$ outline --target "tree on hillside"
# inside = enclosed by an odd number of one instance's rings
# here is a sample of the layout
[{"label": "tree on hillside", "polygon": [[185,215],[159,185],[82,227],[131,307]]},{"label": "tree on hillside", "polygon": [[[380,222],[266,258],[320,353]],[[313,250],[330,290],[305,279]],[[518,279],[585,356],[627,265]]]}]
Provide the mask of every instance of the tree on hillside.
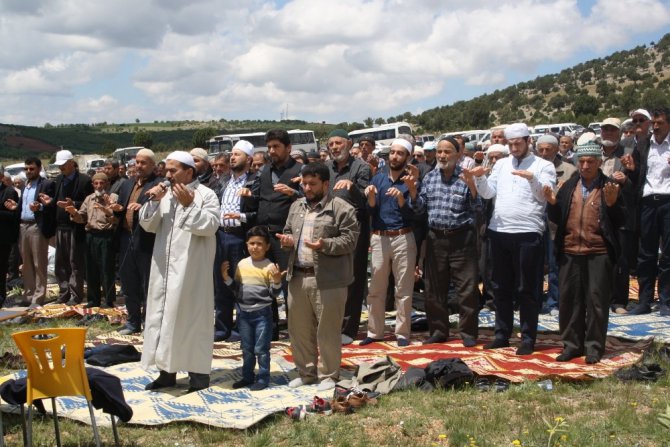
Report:
[{"label": "tree on hillside", "polygon": [[380,125],[385,124],[385,120],[382,118],[381,117],[377,118],[374,122],[376,124]]},{"label": "tree on hillside", "polygon": [[369,117],[364,120],[364,121],[365,126],[368,128],[372,127],[374,123],[374,120],[370,117]]},{"label": "tree on hillside", "polygon": [[211,127],[207,127],[205,128],[199,129],[193,134],[192,141],[192,146],[194,147],[207,148],[207,141],[214,136],[217,132],[215,128]]},{"label": "tree on hillside", "polygon": [[600,103],[597,98],[589,95],[579,95],[575,100],[573,107],[573,112],[577,117],[582,116],[595,116],[598,112],[600,107]]},{"label": "tree on hillside", "polygon": [[153,145],[153,138],[150,132],[140,130],[135,133],[133,139],[133,145],[138,146],[142,146],[146,148],[151,148]]}]

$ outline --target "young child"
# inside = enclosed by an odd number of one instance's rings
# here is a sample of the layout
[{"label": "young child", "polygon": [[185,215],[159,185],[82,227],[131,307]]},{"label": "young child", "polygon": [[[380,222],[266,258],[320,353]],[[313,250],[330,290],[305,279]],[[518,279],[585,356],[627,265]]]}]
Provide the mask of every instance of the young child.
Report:
[{"label": "young child", "polygon": [[[270,372],[270,346],[272,335],[272,298],[280,292],[282,275],[278,267],[266,258],[266,254],[270,247],[270,235],[266,227],[256,226],[247,231],[247,249],[250,256],[241,260],[237,267],[234,280],[228,275],[229,261],[223,261],[221,271],[225,284],[232,289],[237,301],[237,325],[240,336],[243,356],[242,379],[233,384],[234,389],[248,386],[251,391],[263,390],[269,386]],[[257,359],[259,370],[257,375],[254,379],[254,370]]]}]

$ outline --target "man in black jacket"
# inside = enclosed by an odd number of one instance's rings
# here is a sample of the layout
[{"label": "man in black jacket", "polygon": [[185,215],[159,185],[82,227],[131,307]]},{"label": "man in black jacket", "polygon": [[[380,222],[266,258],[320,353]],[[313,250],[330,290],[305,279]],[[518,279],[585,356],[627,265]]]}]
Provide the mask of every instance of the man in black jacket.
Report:
[{"label": "man in black jacket", "polygon": [[0,308],[3,305],[6,297],[6,281],[8,266],[8,261],[11,249],[18,239],[19,229],[19,223],[18,194],[14,188],[7,186],[3,183],[0,183]]},{"label": "man in black jacket", "polygon": [[[36,307],[45,303],[47,288],[48,242],[55,233],[55,223],[52,210],[54,204],[46,205],[42,203],[42,198],[53,198],[55,191],[54,183],[39,176],[42,166],[41,160],[33,156],[25,160],[25,170],[27,181],[20,201],[16,204],[20,219],[19,244],[23,263],[22,274],[24,286],[23,301],[19,305]],[[11,203],[5,205],[10,208],[16,205]]]},{"label": "man in black jacket", "polygon": [[254,148],[252,144],[245,140],[239,140],[232,149],[229,163],[232,175],[220,178],[220,188],[218,192],[220,207],[220,226],[216,236],[217,246],[214,267],[215,313],[215,326],[214,341],[223,341],[230,337],[233,327],[233,313],[235,298],[230,288],[224,284],[221,272],[221,266],[224,261],[229,262],[229,276],[234,277],[238,262],[246,256],[246,231],[254,225],[253,221],[257,208],[257,202],[253,195],[240,196],[240,191],[252,189],[255,177],[249,170]]},{"label": "man in black jacket", "polygon": [[117,216],[121,219],[118,227],[119,247],[119,275],[123,289],[126,295],[126,306],[128,317],[125,327],[119,330],[119,334],[126,335],[141,332],[144,316],[143,310],[146,304],[151,260],[152,256],[155,234],[146,232],[138,224],[139,220],[138,213],[143,204],[149,200],[146,192],[163,180],[155,175],[155,154],[150,149],[140,149],[135,158],[137,175],[134,180],[126,181],[119,190]]},{"label": "man in black jacket", "polygon": [[558,225],[555,238],[556,252],[558,256],[560,301],[559,306],[559,329],[564,347],[563,352],[557,357],[556,361],[567,361],[586,354],[585,363],[590,364],[599,362],[604,353],[608,322],[613,269],[618,253],[618,231],[625,219],[625,208],[619,192],[619,184],[608,179],[600,169],[602,153],[600,145],[590,142],[577,148],[576,154],[580,174],[572,176],[555,194],[550,185],[543,188],[548,204],[549,218]]},{"label": "man in black jacket", "polygon": [[[291,205],[300,195],[300,184],[295,179],[299,178],[302,166],[290,157],[291,145],[289,134],[284,130],[277,129],[266,132],[266,142],[271,163],[267,165],[259,172],[252,191],[246,192],[244,194],[252,194],[258,202],[258,211],[256,217],[256,225],[266,225],[271,235],[282,233]],[[270,250],[267,255],[271,260],[279,265],[282,272],[288,268],[288,252],[282,249],[280,243],[276,237],[272,237]],[[274,320],[273,333],[273,340],[278,339],[278,310],[276,300],[273,304],[273,316]],[[288,297],[288,284],[284,278],[282,282],[282,289],[284,297]]]},{"label": "man in black jacket", "polygon": [[81,303],[84,297],[83,291],[85,270],[85,235],[84,224],[73,223],[64,208],[72,206],[78,209],[89,194],[94,193],[90,177],[78,172],[72,153],[67,150],[57,151],[55,163],[62,173],[55,178],[55,193],[53,198],[40,196],[41,203],[45,206],[51,206],[55,200],[57,206],[51,208],[55,214],[56,230],[56,248],[55,271],[60,290],[58,302],[73,305]]}]

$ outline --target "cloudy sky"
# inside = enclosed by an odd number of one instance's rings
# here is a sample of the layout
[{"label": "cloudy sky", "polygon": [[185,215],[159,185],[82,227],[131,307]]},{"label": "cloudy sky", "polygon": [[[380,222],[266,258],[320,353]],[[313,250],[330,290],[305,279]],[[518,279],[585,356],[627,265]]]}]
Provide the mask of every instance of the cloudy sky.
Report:
[{"label": "cloudy sky", "polygon": [[415,112],[469,98],[621,50],[654,41],[670,30],[670,0],[469,0],[294,0],[290,1],[238,0],[0,0],[0,123],[39,125],[63,123],[123,122],[186,119],[278,119],[287,106],[290,118],[328,122],[361,121],[368,117],[391,117],[407,111]]}]

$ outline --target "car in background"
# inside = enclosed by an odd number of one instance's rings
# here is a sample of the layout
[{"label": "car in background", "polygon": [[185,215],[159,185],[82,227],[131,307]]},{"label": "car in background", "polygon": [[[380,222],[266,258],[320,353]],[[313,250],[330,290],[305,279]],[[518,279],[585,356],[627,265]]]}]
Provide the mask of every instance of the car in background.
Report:
[{"label": "car in background", "polygon": [[4,171],[7,172],[13,177],[25,171],[25,164],[23,163],[18,163],[6,166],[5,165]]},{"label": "car in background", "polygon": [[60,170],[58,165],[54,164],[49,164],[46,169],[46,175],[48,179],[53,179],[57,177],[60,173]]}]

